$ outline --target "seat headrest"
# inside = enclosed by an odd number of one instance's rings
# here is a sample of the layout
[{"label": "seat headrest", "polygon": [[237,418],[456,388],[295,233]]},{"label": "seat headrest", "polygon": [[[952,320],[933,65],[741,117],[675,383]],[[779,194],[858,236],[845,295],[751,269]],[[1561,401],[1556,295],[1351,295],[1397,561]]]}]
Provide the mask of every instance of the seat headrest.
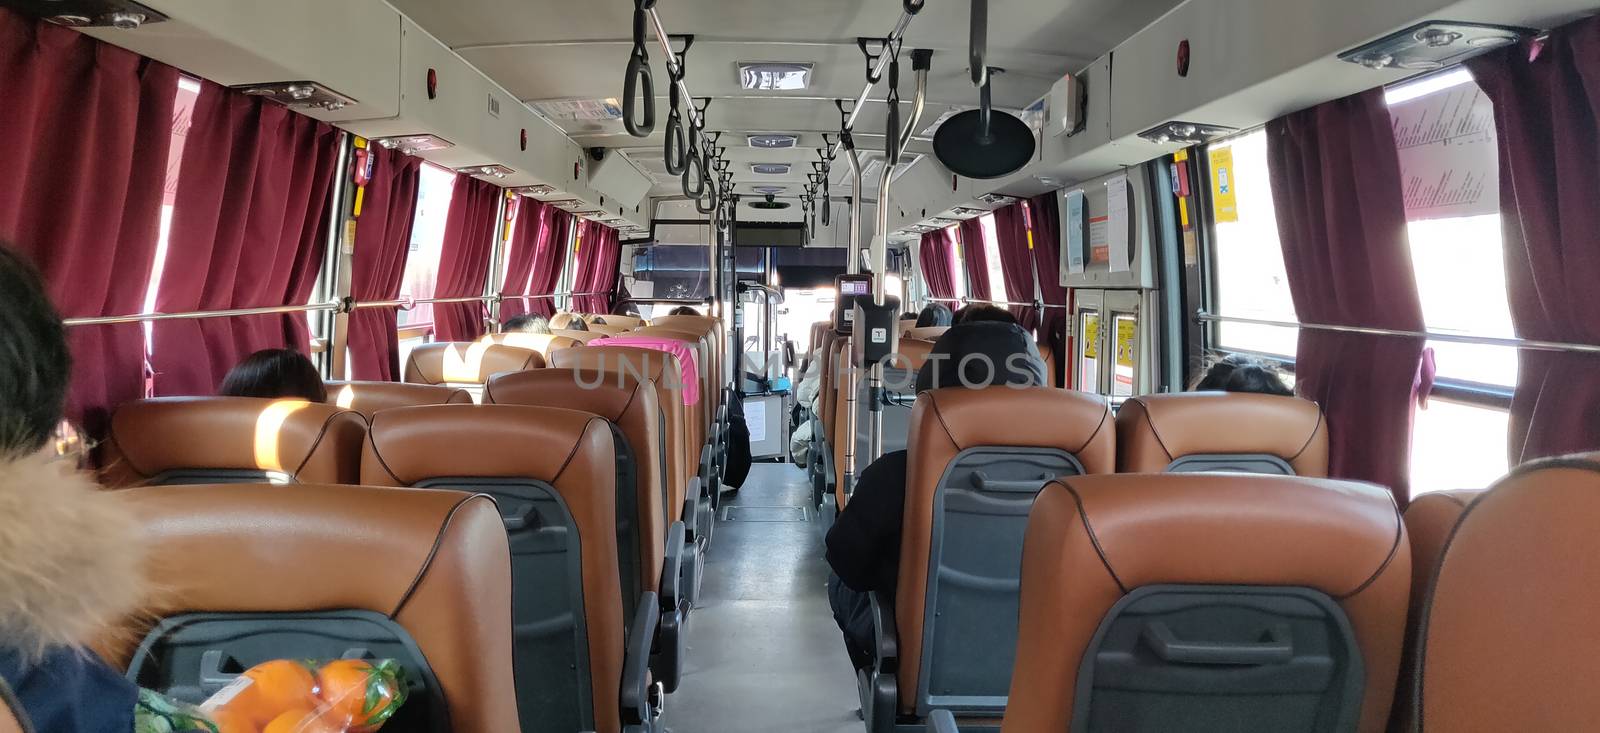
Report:
[{"label": "seat headrest", "polygon": [[1121,454],[1120,471],[1130,473],[1158,473],[1185,457],[1216,455],[1266,455],[1286,461],[1296,475],[1318,477],[1328,475],[1328,436],[1321,409],[1313,402],[1296,397],[1256,394],[1216,392],[1192,392],[1176,394],[1145,395],[1127,400],[1120,408],[1117,421],[1119,447]]},{"label": "seat headrest", "polygon": [[654,325],[631,330],[630,335],[647,336],[685,341],[697,346],[701,345],[708,340],[705,332],[687,330],[667,326]]},{"label": "seat headrest", "polygon": [[1382,730],[1387,720],[1402,645],[1411,559],[1397,508],[1389,491],[1377,486],[1324,479],[1246,474],[1116,474],[1062,477],[1046,485],[1033,506],[1024,540],[1018,651],[1004,726],[1006,732],[1068,729],[1078,688],[1080,665],[1104,618],[1123,597],[1142,587],[1166,585],[1297,587],[1321,591],[1343,608],[1362,654],[1366,677],[1359,731]]},{"label": "seat headrest", "polygon": [[[608,326],[602,325],[598,327],[591,327],[591,330],[586,331],[564,330],[553,330],[552,334],[566,337],[572,339],[580,344],[586,344],[590,341],[610,334],[605,330]],[[616,332],[625,332],[626,327],[614,327],[620,330]]]},{"label": "seat headrest", "polygon": [[1027,332],[1018,325],[998,322],[975,322],[951,327],[934,342],[928,360],[917,372],[916,391],[961,386],[974,388],[992,385],[1047,385],[1044,367],[1035,342]]},{"label": "seat headrest", "polygon": [[513,332],[488,334],[480,338],[479,342],[508,346],[532,350],[541,354],[548,361],[549,354],[555,351],[579,345],[579,341],[564,334],[544,334]]},{"label": "seat headrest", "polygon": [[655,406],[654,390],[648,388],[648,383],[637,380],[595,379],[592,372],[588,379],[577,369],[549,368],[497,375],[485,386],[484,404],[557,407],[591,413],[616,423],[637,401],[648,401],[651,406]]},{"label": "seat headrest", "polygon": [[452,405],[402,408],[379,413],[372,418],[369,439],[362,460],[361,483],[384,486],[409,486],[440,477],[499,477],[554,481],[581,450],[602,443],[608,457],[613,447],[610,426],[598,415],[565,409],[508,405]]},{"label": "seat headrest", "polygon": [[669,378],[676,380],[668,371],[669,365],[676,367],[676,358],[667,352],[638,347],[620,346],[600,346],[566,350],[553,354],[550,367],[557,369],[569,369],[579,371],[585,382],[593,382],[596,374],[622,373],[663,383]]},{"label": "seat headrest", "polygon": [[[597,338],[599,336],[614,335],[629,332],[638,327],[620,324],[612,324],[608,322],[604,324],[589,324],[587,333],[595,333]],[[571,333],[569,332],[563,331],[563,333]]]},{"label": "seat headrest", "polygon": [[912,373],[918,373],[926,362],[934,346],[933,342],[924,340],[902,338],[898,343],[896,350],[900,357],[894,361],[894,366],[902,366]]},{"label": "seat headrest", "polygon": [[1600,628],[1593,623],[1597,589],[1600,585],[1600,534],[1594,530],[1600,515],[1600,463],[1593,455],[1541,460],[1520,466],[1469,505],[1448,540],[1430,590],[1419,635],[1418,689],[1419,730],[1579,730],[1592,728],[1600,713],[1600,701],[1592,694],[1596,648],[1600,648]]},{"label": "seat headrest", "polygon": [[668,315],[655,318],[651,323],[651,327],[661,327],[681,330],[699,334],[710,334],[721,328],[722,324],[720,319],[712,316],[690,315]]},{"label": "seat headrest", "polygon": [[552,329],[564,329],[571,325],[574,320],[583,320],[580,315],[568,312],[562,312],[556,314],[549,319],[549,324]]},{"label": "seat headrest", "polygon": [[[1076,456],[1086,473],[1112,473],[1115,469],[1115,435],[1109,406],[1102,400],[1084,393],[1043,387],[996,387],[980,389],[957,387],[927,391],[919,394],[911,421],[910,445],[913,461],[923,460],[933,438],[942,444],[940,455],[954,456],[966,449],[985,446],[1056,448]],[[942,460],[937,470],[944,470]]]},{"label": "seat headrest", "polygon": [[909,338],[935,341],[951,328],[951,326],[934,326],[918,327],[913,325],[902,333],[902,338]]},{"label": "seat headrest", "polygon": [[495,373],[517,371],[543,367],[546,361],[538,352],[529,349],[483,342],[441,342],[419,345],[410,352],[404,371],[404,381],[411,383],[434,384],[483,384]]},{"label": "seat headrest", "polygon": [[637,316],[621,314],[604,314],[591,316],[586,314],[584,319],[592,326],[597,324],[592,323],[595,318],[603,318],[606,322],[601,326],[621,326],[629,329],[647,325],[645,320]]},{"label": "seat headrest", "polygon": [[127,491],[127,499],[144,522],[150,543],[150,565],[160,590],[129,624],[130,628],[107,641],[109,656],[125,666],[136,644],[156,619],[183,612],[250,612],[285,613],[342,609],[372,610],[390,617],[409,633],[422,651],[448,700],[453,730],[486,733],[516,728],[518,722],[511,654],[511,591],[509,549],[500,514],[489,497],[451,491],[405,490],[350,486],[229,484],[137,488]]},{"label": "seat headrest", "polygon": [[209,470],[256,472],[285,475],[307,483],[354,483],[360,446],[365,435],[365,420],[358,413],[333,405],[303,401],[237,397],[165,397],[126,402],[113,415],[105,460],[107,485],[123,487],[146,483],[174,471]]},{"label": "seat headrest", "polygon": [[441,385],[401,383],[374,381],[343,381],[331,380],[326,382],[329,403],[344,409],[352,410],[368,418],[379,410],[421,405],[471,403],[472,399],[470,394],[460,389]]}]

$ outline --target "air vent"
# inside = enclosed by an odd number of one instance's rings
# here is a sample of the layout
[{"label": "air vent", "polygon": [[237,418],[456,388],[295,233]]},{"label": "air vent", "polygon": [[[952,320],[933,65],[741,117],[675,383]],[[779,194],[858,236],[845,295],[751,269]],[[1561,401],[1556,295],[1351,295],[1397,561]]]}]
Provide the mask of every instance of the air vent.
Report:
[{"label": "air vent", "polygon": [[791,165],[786,163],[757,163],[751,165],[751,171],[756,174],[763,175],[787,175],[791,169]]},{"label": "air vent", "polygon": [[787,189],[783,186],[762,185],[760,186],[755,186],[751,189],[756,193],[764,195],[774,195],[782,193]]},{"label": "air vent", "polygon": [[527,197],[534,197],[551,195],[556,192],[555,187],[544,184],[537,184],[528,186],[520,187],[514,190],[516,194]]},{"label": "air vent", "polygon": [[996,206],[1004,206],[1016,203],[1017,199],[1013,197],[995,193],[986,193],[976,197],[976,199],[985,203]]},{"label": "air vent", "polygon": [[558,99],[533,101],[531,105],[538,113],[552,120],[575,120],[592,121],[619,120],[622,116],[621,103],[615,98],[601,98],[599,99]]},{"label": "air vent", "polygon": [[950,216],[959,219],[968,219],[980,216],[987,213],[987,210],[968,207],[956,207],[950,210]]},{"label": "air vent", "polygon": [[372,141],[386,149],[397,149],[408,155],[413,155],[417,153],[454,147],[454,144],[449,141],[431,134],[415,135],[379,138]]},{"label": "air vent", "polygon": [[1238,131],[1234,128],[1218,125],[1173,121],[1140,133],[1141,138],[1159,144],[1174,144],[1184,146],[1199,145]]},{"label": "air vent", "polygon": [[292,81],[261,84],[240,85],[232,88],[247,95],[265,98],[291,108],[337,111],[356,101],[313,81]]},{"label": "air vent", "polygon": [[748,136],[747,140],[749,147],[760,149],[783,149],[794,148],[798,142],[798,136],[786,134],[758,134]]},{"label": "air vent", "polygon": [[470,166],[454,169],[459,174],[474,176],[479,176],[498,179],[507,177],[515,173],[514,169],[501,165],[493,164],[489,165]]},{"label": "air vent", "polygon": [[763,62],[738,62],[738,69],[741,87],[746,90],[772,90],[787,91],[808,89],[813,65],[809,63]]},{"label": "air vent", "polygon": [[562,199],[564,200],[548,201],[546,203],[557,208],[565,211],[574,213],[588,207],[585,203],[578,199]]},{"label": "air vent", "polygon": [[42,19],[59,25],[78,28],[97,27],[114,28],[120,30],[133,30],[143,26],[168,20],[167,16],[133,0],[7,0],[0,3],[24,14]]},{"label": "air vent", "polygon": [[1340,54],[1339,59],[1373,69],[1398,69],[1420,71],[1439,69],[1492,49],[1517,42],[1536,32],[1526,28],[1440,20],[1425,22]]}]

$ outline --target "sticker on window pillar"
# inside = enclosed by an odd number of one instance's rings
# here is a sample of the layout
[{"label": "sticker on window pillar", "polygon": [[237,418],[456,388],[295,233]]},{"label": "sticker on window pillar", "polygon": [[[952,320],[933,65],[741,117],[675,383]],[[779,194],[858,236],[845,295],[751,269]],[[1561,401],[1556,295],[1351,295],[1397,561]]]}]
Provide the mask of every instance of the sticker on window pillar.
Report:
[{"label": "sticker on window pillar", "polygon": [[887,330],[884,328],[872,328],[870,336],[872,343],[888,343]]},{"label": "sticker on window pillar", "polygon": [[1218,223],[1239,222],[1234,164],[1231,147],[1212,150],[1210,154],[1211,174],[1214,222]]}]

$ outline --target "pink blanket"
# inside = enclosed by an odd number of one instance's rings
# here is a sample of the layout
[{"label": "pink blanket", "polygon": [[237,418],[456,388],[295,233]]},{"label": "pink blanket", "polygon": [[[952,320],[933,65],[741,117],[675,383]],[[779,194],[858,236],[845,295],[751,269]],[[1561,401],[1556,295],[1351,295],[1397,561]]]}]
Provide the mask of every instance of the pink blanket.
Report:
[{"label": "pink blanket", "polygon": [[673,385],[678,388],[686,406],[698,404],[700,385],[699,372],[695,352],[682,341],[646,336],[620,334],[590,341],[587,347],[618,346],[649,349],[668,353],[676,357],[679,367],[679,385]]}]

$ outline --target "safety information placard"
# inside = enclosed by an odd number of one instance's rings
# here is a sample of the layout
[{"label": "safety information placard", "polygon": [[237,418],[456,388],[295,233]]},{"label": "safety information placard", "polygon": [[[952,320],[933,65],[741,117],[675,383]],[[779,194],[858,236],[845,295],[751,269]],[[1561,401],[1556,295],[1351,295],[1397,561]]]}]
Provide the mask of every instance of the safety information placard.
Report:
[{"label": "safety information placard", "polygon": [[1125,272],[1129,270],[1131,261],[1129,188],[1127,176],[1117,176],[1106,182],[1107,198],[1107,234],[1109,253],[1109,272]]},{"label": "safety information placard", "polygon": [[1119,366],[1130,367],[1134,366],[1134,352],[1136,336],[1136,322],[1128,318],[1117,318],[1117,362]]},{"label": "safety information placard", "polygon": [[1231,147],[1224,147],[1210,151],[1212,194],[1214,221],[1218,223],[1235,222],[1239,220],[1233,155]]},{"label": "safety information placard", "polygon": [[1064,259],[1068,273],[1077,274],[1085,272],[1085,253],[1088,234],[1087,205],[1084,191],[1080,189],[1065,193],[1066,211],[1066,255]]},{"label": "safety information placard", "polygon": [[1098,359],[1099,332],[1099,316],[1094,314],[1084,315],[1083,357],[1090,359]]}]

